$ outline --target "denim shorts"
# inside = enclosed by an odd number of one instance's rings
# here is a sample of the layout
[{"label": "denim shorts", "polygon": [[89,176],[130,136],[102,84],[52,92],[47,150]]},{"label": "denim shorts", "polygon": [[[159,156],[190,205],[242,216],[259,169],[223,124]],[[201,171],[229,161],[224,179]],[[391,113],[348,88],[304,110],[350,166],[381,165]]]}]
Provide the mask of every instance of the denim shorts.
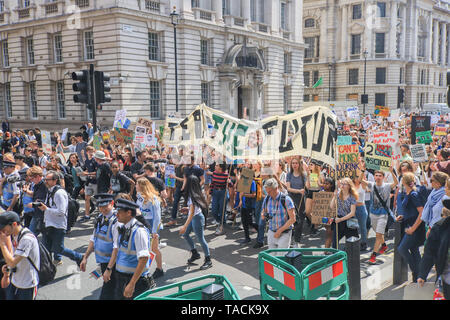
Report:
[{"label": "denim shorts", "polygon": [[97,188],[98,190],[97,184],[90,184],[87,186],[85,186],[85,194],[88,196],[93,196],[97,194]]}]

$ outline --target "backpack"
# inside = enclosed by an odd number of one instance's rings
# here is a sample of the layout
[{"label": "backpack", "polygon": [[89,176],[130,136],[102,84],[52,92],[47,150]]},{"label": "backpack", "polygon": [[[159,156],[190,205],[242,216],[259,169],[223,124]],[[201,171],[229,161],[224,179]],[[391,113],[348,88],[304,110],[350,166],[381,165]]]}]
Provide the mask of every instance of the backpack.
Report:
[{"label": "backpack", "polygon": [[[38,238],[36,238],[38,243],[39,248],[40,264],[40,268],[38,269],[31,259],[27,257],[28,260],[33,267],[38,273],[39,281],[39,287],[44,286],[54,280],[56,273],[56,267],[53,263],[52,259],[51,254]],[[18,238],[18,243],[24,235],[33,232],[26,230],[20,234]]]},{"label": "backpack", "polygon": [[[280,200],[285,212],[287,215],[287,219],[289,219],[288,212],[286,204],[286,195],[282,194],[280,198]],[[269,196],[268,194],[264,199],[263,205],[264,209],[268,210],[267,209],[267,200]],[[298,215],[298,212],[296,207],[294,203],[294,209],[296,217],[297,219]]]}]

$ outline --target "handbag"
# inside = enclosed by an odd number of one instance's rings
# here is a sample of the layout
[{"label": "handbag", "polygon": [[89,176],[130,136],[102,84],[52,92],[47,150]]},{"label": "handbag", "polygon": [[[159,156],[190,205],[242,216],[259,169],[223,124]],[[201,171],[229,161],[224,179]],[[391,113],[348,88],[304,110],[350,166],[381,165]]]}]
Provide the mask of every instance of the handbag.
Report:
[{"label": "handbag", "polygon": [[357,218],[353,217],[351,218],[347,220],[346,219],[346,224],[349,229],[359,229],[359,224]]}]

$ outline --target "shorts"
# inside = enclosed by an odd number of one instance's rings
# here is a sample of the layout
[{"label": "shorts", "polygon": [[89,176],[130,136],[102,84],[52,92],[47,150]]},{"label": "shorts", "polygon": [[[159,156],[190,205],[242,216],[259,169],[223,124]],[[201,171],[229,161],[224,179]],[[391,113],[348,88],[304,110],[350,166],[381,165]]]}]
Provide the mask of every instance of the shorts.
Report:
[{"label": "shorts", "polygon": [[376,233],[383,234],[384,236],[386,226],[388,221],[388,216],[387,214],[377,215],[370,213],[370,219],[372,227]]},{"label": "shorts", "polygon": [[97,184],[90,184],[86,186],[85,187],[85,195],[89,196],[93,196],[97,194],[98,190]]}]

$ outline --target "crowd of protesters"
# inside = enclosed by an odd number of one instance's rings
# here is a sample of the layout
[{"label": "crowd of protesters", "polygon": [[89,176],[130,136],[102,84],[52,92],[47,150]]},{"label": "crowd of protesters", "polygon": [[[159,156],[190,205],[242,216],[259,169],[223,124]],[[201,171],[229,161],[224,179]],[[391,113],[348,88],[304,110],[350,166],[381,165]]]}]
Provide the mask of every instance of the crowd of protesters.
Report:
[{"label": "crowd of protesters", "polygon": [[[402,223],[404,235],[398,249],[410,268],[413,281],[423,284],[434,263],[445,295],[449,299],[450,267],[448,252],[449,217],[444,200],[450,199],[450,142],[449,121],[442,116],[439,122],[447,124],[447,135],[433,137],[433,142],[427,145],[428,162],[420,164],[413,161],[410,150],[411,141],[410,118],[406,116],[400,127],[386,121],[374,122],[367,130],[355,125],[344,125],[359,151],[357,175],[335,181],[333,169],[318,160],[297,156],[271,161],[231,161],[216,151],[204,145],[200,154],[187,147],[164,146],[160,141],[155,148],[138,148],[133,144],[121,145],[112,139],[104,141],[96,150],[90,142],[94,134],[91,123],[62,142],[58,133],[54,134],[51,154],[44,153],[40,130],[11,130],[7,127],[0,133],[2,160],[1,182],[2,208],[9,214],[16,212],[20,221],[12,214],[11,225],[18,228],[11,239],[0,232],[0,246],[2,250],[3,298],[31,298],[38,284],[33,273],[26,287],[20,286],[23,281],[9,282],[3,279],[14,279],[7,267],[13,267],[10,257],[19,247],[14,247],[20,227],[31,231],[36,237],[42,234],[43,243],[53,255],[55,265],[61,265],[61,255],[71,258],[84,272],[88,256],[93,252],[102,268],[104,286],[101,297],[114,300],[116,285],[123,285],[119,298],[131,298],[154,285],[153,279],[165,276],[159,237],[164,228],[178,228],[190,253],[187,264],[202,258],[190,234],[194,232],[204,255],[203,270],[213,267],[213,260],[204,233],[208,224],[215,226],[217,237],[225,233],[224,224],[241,220],[243,231],[240,245],[256,249],[302,247],[304,237],[315,236],[320,229],[325,229],[324,248],[337,248],[341,237],[360,237],[361,252],[371,252],[369,264],[382,263],[378,257],[390,249],[386,243],[386,236],[395,221]],[[398,129],[402,155],[400,159],[393,161],[389,171],[370,170],[365,168],[364,149],[370,133],[389,130]],[[94,233],[86,254],[64,248],[64,235],[70,233],[79,213],[79,222],[95,221]],[[318,192],[335,192],[330,204],[337,216],[320,224],[312,223],[314,212],[314,194]],[[125,231],[136,242],[130,245],[137,252],[147,249],[155,254],[156,267],[150,276],[146,267],[149,263],[146,253],[135,258],[121,255]],[[238,184],[243,167],[253,170],[254,176],[248,193],[238,192]],[[74,213],[67,207],[84,199],[84,206]],[[372,229],[375,234],[375,244],[369,249],[368,234]],[[419,250],[430,237],[423,258]],[[26,257],[37,254],[27,249],[21,253]],[[125,271],[131,268],[138,275],[136,279]],[[173,173],[165,175],[168,167],[173,165]],[[35,247],[34,239],[28,235],[27,241]],[[255,230],[256,236],[252,244],[251,229]],[[17,294],[17,289],[27,289],[26,293]],[[11,286],[16,289],[16,294],[11,293]],[[141,225],[148,231],[142,234]]]}]

